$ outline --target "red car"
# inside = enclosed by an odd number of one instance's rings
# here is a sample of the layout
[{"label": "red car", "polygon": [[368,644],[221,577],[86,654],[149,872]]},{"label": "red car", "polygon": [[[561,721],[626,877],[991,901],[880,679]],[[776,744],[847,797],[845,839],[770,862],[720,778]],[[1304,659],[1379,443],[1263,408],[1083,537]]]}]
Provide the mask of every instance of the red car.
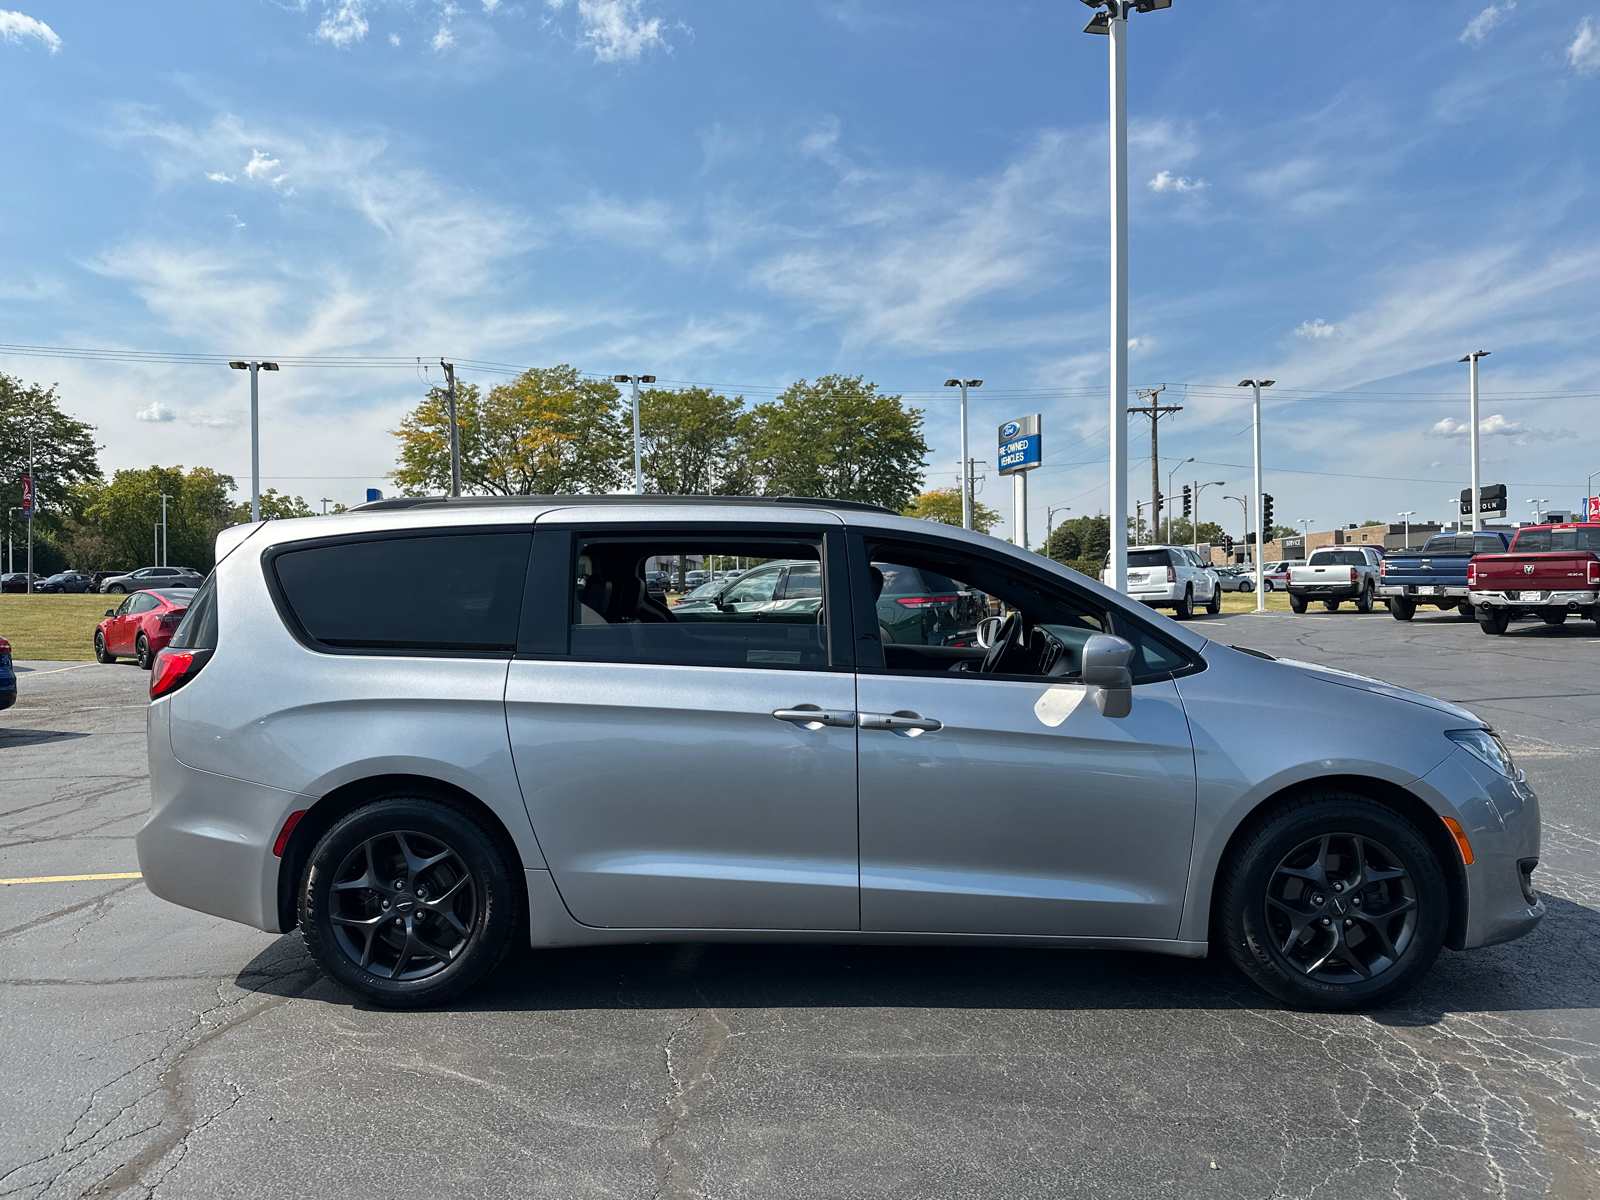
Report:
[{"label": "red car", "polygon": [[141,667],[148,671],[156,654],[167,645],[182,619],[195,593],[189,589],[140,591],[129,594],[115,610],[107,609],[105,619],[95,628],[94,645],[97,662],[110,664],[116,662],[119,656],[134,656]]}]

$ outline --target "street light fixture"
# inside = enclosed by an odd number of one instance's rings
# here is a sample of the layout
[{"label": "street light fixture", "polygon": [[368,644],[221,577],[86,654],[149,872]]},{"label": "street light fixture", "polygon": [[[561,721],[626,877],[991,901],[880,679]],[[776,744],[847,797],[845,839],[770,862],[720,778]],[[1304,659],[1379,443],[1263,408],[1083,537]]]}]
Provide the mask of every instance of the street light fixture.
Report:
[{"label": "street light fixture", "polygon": [[161,542],[157,565],[167,566],[169,554],[167,506],[167,501],[173,497],[168,494],[162,493],[160,497],[162,504],[161,527]]},{"label": "street light fixture", "polygon": [[258,372],[262,370],[277,372],[280,368],[276,362],[252,360],[248,361],[229,361],[230,368],[238,370],[249,370],[251,390],[251,434],[252,448],[251,453],[252,471],[251,522],[260,522],[259,424]]},{"label": "street light fixture", "polygon": [[1264,379],[1257,380],[1248,379],[1240,381],[1239,387],[1252,387],[1253,397],[1254,460],[1254,503],[1257,532],[1255,563],[1257,612],[1266,612],[1264,585],[1264,525],[1261,436],[1261,389],[1273,386],[1276,381]]},{"label": "street light fixture", "polygon": [[1127,532],[1128,439],[1127,420],[1128,360],[1128,189],[1126,55],[1127,21],[1130,11],[1148,12],[1169,7],[1172,0],[1083,0],[1089,8],[1102,8],[1084,29],[1085,34],[1107,34],[1109,51],[1110,217],[1110,333],[1109,560],[1105,576],[1108,585],[1119,591],[1127,591]]},{"label": "street light fixture", "polygon": [[1487,356],[1492,352],[1479,350],[1470,353],[1457,361],[1469,364],[1469,415],[1471,523],[1471,531],[1476,532],[1481,528],[1480,452],[1479,395],[1479,358]]},{"label": "street light fixture", "polygon": [[1409,510],[1396,513],[1402,517],[1404,530],[1403,535],[1403,545],[1408,552],[1409,550],[1409,516],[1414,515],[1416,510]]},{"label": "street light fixture", "polygon": [[1071,511],[1071,506],[1067,505],[1060,506],[1047,506],[1047,534],[1043,551],[1046,557],[1050,557],[1050,543],[1053,530],[1053,516],[1056,511]]},{"label": "street light fixture", "polygon": [[957,387],[961,388],[960,412],[961,495],[962,501],[962,527],[969,530],[973,529],[973,501],[970,471],[968,432],[968,389],[982,386],[982,379],[947,379],[943,385],[947,387]]},{"label": "street light fixture", "polygon": [[656,383],[656,377],[652,375],[634,375],[618,374],[613,376],[613,382],[622,383],[632,383],[632,398],[634,441],[635,479],[635,494],[643,494],[639,383]]},{"label": "street light fixture", "polygon": [[1167,540],[1170,544],[1172,529],[1170,510],[1170,498],[1172,494],[1172,478],[1176,471],[1184,465],[1193,462],[1194,458],[1190,456],[1179,463],[1169,471],[1169,483],[1166,495],[1163,499],[1163,508],[1167,510]]},{"label": "street light fixture", "polygon": [[1225,500],[1233,500],[1241,504],[1244,520],[1244,539],[1247,557],[1249,553],[1249,546],[1250,522],[1248,501],[1243,497],[1223,495]]},{"label": "street light fixture", "polygon": [[1543,523],[1544,513],[1542,506],[1548,503],[1548,498],[1540,498],[1536,499],[1530,498],[1526,502],[1534,506],[1534,520],[1535,524],[1539,524]]}]

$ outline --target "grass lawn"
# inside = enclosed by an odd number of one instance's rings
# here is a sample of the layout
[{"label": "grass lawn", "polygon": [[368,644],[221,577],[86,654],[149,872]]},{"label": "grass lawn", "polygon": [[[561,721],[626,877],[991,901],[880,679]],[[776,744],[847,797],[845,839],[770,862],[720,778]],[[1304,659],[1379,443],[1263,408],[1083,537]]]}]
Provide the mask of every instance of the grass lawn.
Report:
[{"label": "grass lawn", "polygon": [[46,595],[0,594],[0,635],[10,640],[14,660],[93,660],[93,631],[107,608],[116,608],[123,596],[92,594],[50,594]]}]

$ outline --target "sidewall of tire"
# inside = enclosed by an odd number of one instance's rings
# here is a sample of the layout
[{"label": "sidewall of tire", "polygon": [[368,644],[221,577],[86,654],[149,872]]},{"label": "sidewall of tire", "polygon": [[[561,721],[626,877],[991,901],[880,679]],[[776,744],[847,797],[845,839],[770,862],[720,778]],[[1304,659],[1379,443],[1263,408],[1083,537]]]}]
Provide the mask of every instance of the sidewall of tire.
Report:
[{"label": "sidewall of tire", "polygon": [[[516,886],[514,853],[477,818],[453,806],[429,798],[393,797],[362,806],[335,823],[313,848],[299,891],[299,923],[311,954],[328,977],[347,990],[378,1006],[415,1009],[441,1003],[475,985],[499,964],[510,945],[520,911],[520,889]],[[464,954],[439,973],[414,981],[388,981],[364,970],[347,956],[334,937],[329,912],[329,894],[335,873],[351,851],[369,838],[392,831],[414,831],[437,838],[461,856],[479,889],[480,912],[476,934]]]},{"label": "sidewall of tire", "polygon": [[[1224,939],[1229,956],[1247,977],[1275,998],[1296,1007],[1333,1011],[1350,1011],[1380,1006],[1410,990],[1435,961],[1448,925],[1448,893],[1442,868],[1421,835],[1403,818],[1383,806],[1353,794],[1333,794],[1298,800],[1256,821],[1252,830],[1240,841],[1224,871],[1218,891],[1218,935]],[[1417,893],[1419,916],[1415,936],[1397,964],[1373,980],[1347,985],[1326,983],[1309,978],[1284,962],[1270,947],[1263,900],[1274,869],[1294,847],[1326,831],[1369,835],[1403,859]]]}]

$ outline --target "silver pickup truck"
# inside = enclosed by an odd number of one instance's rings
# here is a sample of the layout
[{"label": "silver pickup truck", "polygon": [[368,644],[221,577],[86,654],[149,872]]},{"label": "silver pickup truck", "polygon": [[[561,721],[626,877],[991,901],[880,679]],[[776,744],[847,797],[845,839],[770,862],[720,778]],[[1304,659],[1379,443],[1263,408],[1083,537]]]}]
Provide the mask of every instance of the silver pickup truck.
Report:
[{"label": "silver pickup truck", "polygon": [[1336,611],[1344,600],[1354,600],[1358,612],[1369,613],[1373,610],[1383,556],[1375,546],[1349,545],[1319,548],[1313,551],[1304,565],[1291,566],[1287,585],[1292,611],[1304,614],[1310,601],[1320,600],[1328,611]]}]

